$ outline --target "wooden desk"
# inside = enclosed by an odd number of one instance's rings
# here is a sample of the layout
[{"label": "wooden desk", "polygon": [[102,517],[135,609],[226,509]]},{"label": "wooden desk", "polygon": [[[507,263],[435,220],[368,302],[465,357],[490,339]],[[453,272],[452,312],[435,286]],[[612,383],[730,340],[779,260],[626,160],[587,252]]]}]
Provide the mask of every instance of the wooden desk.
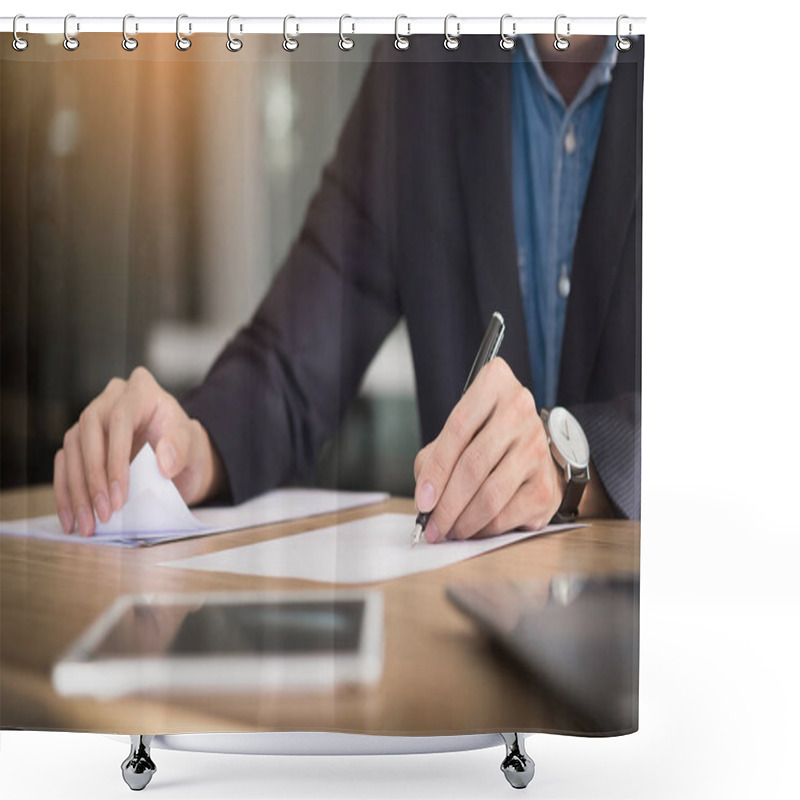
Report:
[{"label": "wooden desk", "polygon": [[[0,536],[0,728],[135,734],[317,730],[413,736],[536,730],[551,732],[585,730],[571,712],[507,658],[498,653],[445,598],[445,585],[509,579],[544,578],[563,572],[603,573],[639,570],[639,523],[600,520],[583,529],[531,539],[443,569],[370,585],[385,592],[386,644],[383,677],[374,688],[339,688],[322,692],[197,695],[148,694],[107,701],[63,698],[54,692],[49,676],[54,663],[78,635],[119,595],[149,591],[209,591],[322,587],[314,582],[212,573],[154,566],[158,562],[244,545],[387,511],[414,512],[410,500],[391,499],[379,505],[292,522],[136,549],[83,545]],[[1,493],[0,514],[6,520],[54,512],[50,487]]]}]

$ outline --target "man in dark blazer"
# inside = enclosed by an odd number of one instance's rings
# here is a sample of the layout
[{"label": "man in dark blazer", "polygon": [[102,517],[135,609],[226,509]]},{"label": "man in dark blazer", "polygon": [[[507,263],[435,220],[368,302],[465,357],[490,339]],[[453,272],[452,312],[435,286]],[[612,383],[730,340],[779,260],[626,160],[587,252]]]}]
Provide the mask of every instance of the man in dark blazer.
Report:
[{"label": "man in dark blazer", "polygon": [[[162,472],[173,479],[188,503],[223,495],[236,502],[301,477],[313,466],[322,443],[334,433],[376,350],[401,317],[406,319],[412,347],[424,448],[415,462],[417,508],[432,512],[428,540],[493,534],[521,525],[544,526],[560,506],[566,480],[553,460],[537,406],[517,266],[511,184],[511,57],[497,47],[497,37],[465,37],[457,52],[445,51],[438,37],[419,37],[407,53],[380,44],[293,248],[256,312],[218,357],[203,383],[178,403],[141,367],[126,381],[115,379],[86,409],[55,458],[54,489],[63,528],[91,534],[96,516],[105,519],[125,502],[130,456],[146,440],[154,446]],[[639,454],[641,306],[641,105],[643,44],[619,54],[607,97],[597,149],[576,239],[557,390],[557,404],[566,407],[582,425],[591,448],[591,476],[580,513],[639,516]],[[505,316],[506,330],[501,356],[484,369],[464,397],[461,390],[488,320],[495,310]],[[574,57],[561,76],[565,85],[580,64]]]}]

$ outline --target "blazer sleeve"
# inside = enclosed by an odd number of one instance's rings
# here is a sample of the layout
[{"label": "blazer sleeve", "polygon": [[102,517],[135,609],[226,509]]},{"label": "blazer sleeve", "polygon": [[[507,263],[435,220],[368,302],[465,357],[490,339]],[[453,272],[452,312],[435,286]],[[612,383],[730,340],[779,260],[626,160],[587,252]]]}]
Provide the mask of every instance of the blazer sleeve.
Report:
[{"label": "blazer sleeve", "polygon": [[615,511],[620,516],[630,519],[639,519],[641,514],[640,497],[640,471],[641,457],[640,434],[641,403],[639,392],[627,392],[610,401],[570,405],[569,409],[580,423],[588,439],[592,461]]},{"label": "blazer sleeve", "polygon": [[391,83],[386,64],[373,60],[341,134],[335,154],[325,168],[299,234],[269,290],[247,325],[241,328],[217,358],[202,383],[180,399],[185,411],[203,424],[220,455],[226,470],[231,501],[237,503],[274,487],[309,475],[321,445],[337,428],[377,348],[399,319],[400,306],[393,266],[389,210],[394,170]]}]

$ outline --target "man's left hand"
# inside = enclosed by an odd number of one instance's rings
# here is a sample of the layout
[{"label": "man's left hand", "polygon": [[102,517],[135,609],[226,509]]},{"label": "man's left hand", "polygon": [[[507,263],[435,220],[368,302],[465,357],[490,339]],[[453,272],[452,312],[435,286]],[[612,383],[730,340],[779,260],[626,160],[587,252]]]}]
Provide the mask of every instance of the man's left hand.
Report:
[{"label": "man's left hand", "polygon": [[548,523],[560,506],[564,489],[562,474],[553,461],[543,424],[538,414],[532,393],[517,380],[507,362],[498,356],[481,369],[473,383],[454,408],[437,438],[419,452],[414,465],[416,483],[415,500],[419,512],[432,512],[425,531],[428,542],[434,542],[443,538],[456,539],[495,535],[523,526],[538,530]]}]

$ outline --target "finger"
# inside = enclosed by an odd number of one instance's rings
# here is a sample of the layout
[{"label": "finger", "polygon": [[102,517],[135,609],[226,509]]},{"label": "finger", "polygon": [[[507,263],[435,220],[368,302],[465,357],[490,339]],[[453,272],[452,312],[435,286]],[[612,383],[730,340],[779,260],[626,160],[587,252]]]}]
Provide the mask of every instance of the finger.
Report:
[{"label": "finger", "polygon": [[94,516],[85,478],[83,459],[80,448],[80,436],[76,425],[67,431],[64,438],[64,448],[69,496],[74,520],[76,520],[79,532],[84,536],[90,536],[94,530]]},{"label": "finger", "polygon": [[171,433],[169,438],[175,442],[174,446],[177,456],[178,466],[173,478],[176,487],[187,504],[196,502],[207,494],[211,481],[210,474],[213,470],[209,450],[211,446],[206,433],[199,421],[187,418],[185,422],[176,427],[174,435]]},{"label": "finger", "polygon": [[447,538],[454,539],[466,539],[475,536],[500,514],[516,494],[525,479],[525,466],[517,454],[521,448],[516,448],[511,451],[481,485],[476,493],[472,496],[450,528]]},{"label": "finger", "polygon": [[554,512],[552,504],[553,488],[548,486],[547,481],[540,479],[538,475],[523,483],[505,507],[479,532],[478,536],[495,536],[522,527],[528,528],[532,530],[540,530],[548,524]]},{"label": "finger", "polygon": [[[115,376],[108,383],[103,391],[90,406],[96,413],[102,429],[102,438],[99,442],[102,447],[102,481],[99,477],[96,482],[105,484],[99,488],[100,493],[105,489],[105,497],[98,498],[98,493],[90,483],[90,489],[101,520],[106,521],[112,511],[122,506],[118,496],[117,498],[118,505],[114,506],[114,496],[109,490],[108,465],[107,461],[108,449],[108,436],[110,425],[110,412],[127,387],[126,381]],[[97,460],[87,468],[87,475],[92,475],[91,469],[96,469]],[[96,445],[92,451],[96,460],[101,448]],[[106,507],[108,511],[104,514]]]},{"label": "finger", "polygon": [[424,512],[430,511],[441,497],[459,458],[466,447],[494,410],[499,399],[508,391],[516,380],[506,362],[496,357],[480,371],[473,384],[454,407],[437,439],[436,444],[420,472],[415,493],[417,508]]},{"label": "finger", "polygon": [[67,482],[65,455],[63,448],[58,450],[54,459],[54,477],[53,481],[56,509],[63,531],[68,534],[72,532],[74,524],[74,520],[71,508],[71,504]]},{"label": "finger", "polygon": [[[503,424],[519,433],[506,456],[507,461],[487,480],[488,484],[483,491],[479,491],[455,523],[451,538],[467,538],[481,532],[509,501],[516,490],[527,481],[535,479],[531,485],[540,487],[542,494],[540,504],[550,507],[556,498],[557,482],[554,478],[555,472],[546,435],[536,410],[534,399],[530,391],[520,385],[503,408]],[[497,528],[496,532],[506,532]]]},{"label": "finger", "polygon": [[80,415],[79,424],[80,447],[86,480],[90,497],[101,521],[106,522],[111,514],[106,473],[106,453],[105,434],[99,410],[101,403],[96,401],[88,405]]},{"label": "finger", "polygon": [[[456,522],[493,472],[501,468],[515,438],[520,432],[506,423],[505,418],[496,412],[465,449],[453,470],[452,475],[432,515],[434,526],[432,535],[445,536],[450,532]],[[509,488],[503,500],[504,505],[525,477],[523,464],[519,464],[519,458],[512,458],[512,464],[501,471],[499,479],[506,483],[514,483],[513,488]],[[467,534],[465,530],[460,538],[466,538]],[[474,533],[478,528],[473,528],[469,533]],[[516,474],[510,474],[510,470],[515,470]]]},{"label": "finger", "polygon": [[419,451],[415,459],[414,466],[414,474],[415,482],[417,481],[420,471],[430,455],[432,449],[436,442],[436,438],[433,441],[429,443]]},{"label": "finger", "polygon": [[179,424],[171,428],[169,433],[161,437],[156,446],[156,456],[159,467],[163,475],[168,478],[173,479],[185,469],[189,462],[189,456],[192,444],[191,430],[189,424]]},{"label": "finger", "polygon": [[127,498],[130,460],[134,433],[144,428],[155,410],[159,393],[158,385],[147,370],[138,367],[133,372],[125,388],[109,412],[108,443],[108,473],[110,484],[111,503],[114,510],[121,509]]}]

